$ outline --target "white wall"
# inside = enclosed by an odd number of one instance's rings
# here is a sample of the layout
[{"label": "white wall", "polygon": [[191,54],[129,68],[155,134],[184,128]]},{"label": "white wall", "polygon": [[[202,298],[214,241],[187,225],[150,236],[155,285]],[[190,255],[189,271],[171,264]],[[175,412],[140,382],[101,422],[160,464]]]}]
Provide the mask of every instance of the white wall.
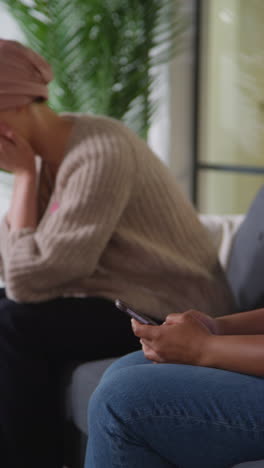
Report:
[{"label": "white wall", "polygon": [[160,157],[169,167],[185,193],[189,198],[191,194],[192,174],[193,128],[194,94],[194,58],[194,42],[195,38],[193,25],[195,20],[195,0],[184,0],[184,8],[189,17],[190,27],[185,39],[185,43],[184,52],[173,60],[169,67],[164,67],[162,73],[161,85],[157,91],[161,104],[153,125],[150,131],[149,144]]},{"label": "white wall", "polygon": [[10,39],[23,40],[23,35],[22,33],[19,29],[14,19],[8,14],[7,10],[3,5],[1,2],[0,9],[0,37],[6,39]]}]

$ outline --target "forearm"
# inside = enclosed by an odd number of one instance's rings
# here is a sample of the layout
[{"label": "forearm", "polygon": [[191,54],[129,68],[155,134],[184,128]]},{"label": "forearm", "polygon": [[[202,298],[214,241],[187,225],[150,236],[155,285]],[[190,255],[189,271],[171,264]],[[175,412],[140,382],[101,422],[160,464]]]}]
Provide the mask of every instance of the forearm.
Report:
[{"label": "forearm", "polygon": [[238,313],[227,316],[220,317],[216,319],[217,326],[219,330],[219,334],[224,335],[257,335],[264,334],[264,308],[260,309],[250,311]]},{"label": "forearm", "polygon": [[33,167],[31,170],[21,172],[15,175],[14,187],[13,192],[10,209],[8,215],[8,219],[11,232],[28,227],[35,228],[37,224],[37,191],[36,187],[37,183],[36,171]]},{"label": "forearm", "polygon": [[260,376],[264,376],[264,335],[249,335],[231,336],[211,335],[206,341],[206,345],[200,361],[199,365],[252,375]]}]

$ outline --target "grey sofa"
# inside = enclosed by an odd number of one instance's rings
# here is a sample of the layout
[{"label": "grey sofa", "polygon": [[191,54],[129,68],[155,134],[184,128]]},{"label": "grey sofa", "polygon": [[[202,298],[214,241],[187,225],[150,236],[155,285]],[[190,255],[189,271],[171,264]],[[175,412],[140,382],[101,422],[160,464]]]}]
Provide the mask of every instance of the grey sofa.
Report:
[{"label": "grey sofa", "polygon": [[82,363],[73,363],[67,371],[62,380],[62,391],[65,397],[64,403],[65,407],[64,411],[65,417],[65,433],[64,437],[65,443],[65,465],[68,468],[83,468],[85,452],[87,441],[87,408],[89,399],[97,385],[104,370],[116,359],[111,358],[107,359]]},{"label": "grey sofa", "polygon": [[[69,468],[82,468],[84,460],[87,437],[87,408],[89,399],[93,391],[97,385],[103,372],[114,360],[110,358],[105,360],[82,363],[73,363],[64,377],[62,382],[65,399],[65,465]],[[240,249],[244,250],[244,241],[245,223],[242,224],[243,216],[201,216],[201,220],[208,228],[219,252],[219,259],[225,269],[229,263],[231,258],[232,269],[231,273],[236,279],[236,288],[238,284],[238,277],[245,271],[238,262],[237,267],[239,271],[234,271],[234,263],[236,264]],[[264,468],[264,460],[260,460],[240,464],[231,468]],[[249,237],[256,236],[255,232],[249,234],[246,228],[246,242],[254,243],[257,247],[256,240]],[[251,216],[249,219],[250,230],[256,224]],[[244,277],[240,277],[240,284],[244,282]],[[254,252],[249,251],[250,257],[254,256]],[[232,251],[235,251],[235,256],[232,257]],[[264,253],[264,248],[262,245],[261,249]],[[260,200],[263,207],[264,201]]]}]

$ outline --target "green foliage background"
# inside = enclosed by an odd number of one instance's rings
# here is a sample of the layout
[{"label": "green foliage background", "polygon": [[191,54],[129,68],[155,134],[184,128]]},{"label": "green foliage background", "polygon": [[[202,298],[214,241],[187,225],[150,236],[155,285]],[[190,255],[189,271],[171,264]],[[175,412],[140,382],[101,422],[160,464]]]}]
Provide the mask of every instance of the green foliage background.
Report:
[{"label": "green foliage background", "polygon": [[0,0],[16,19],[25,35],[28,45],[44,56],[53,67],[55,78],[50,87],[50,104],[57,111],[89,112],[108,115],[122,120],[144,138],[146,138],[157,103],[153,103],[152,90],[158,77],[159,64],[168,62],[183,46],[183,40],[188,20],[182,8],[184,0],[4,0]]}]

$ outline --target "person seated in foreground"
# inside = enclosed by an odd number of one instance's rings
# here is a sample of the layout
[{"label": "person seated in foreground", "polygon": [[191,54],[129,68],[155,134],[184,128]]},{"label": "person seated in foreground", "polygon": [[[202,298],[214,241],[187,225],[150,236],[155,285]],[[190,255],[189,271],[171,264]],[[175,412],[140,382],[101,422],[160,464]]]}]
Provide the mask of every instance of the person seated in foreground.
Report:
[{"label": "person seated in foreground", "polygon": [[143,325],[132,319],[133,332],[140,340],[143,350],[128,355],[118,360],[108,368],[90,400],[88,419],[88,446],[85,468],[230,468],[235,464],[247,461],[264,459],[264,308],[251,311],[233,314],[214,319],[194,309],[181,314],[170,314],[161,326]]},{"label": "person seated in foreground", "polygon": [[235,464],[248,461],[247,468],[264,468],[264,415],[263,408],[264,386],[264,289],[263,285],[264,269],[263,209],[264,203],[264,185],[258,192],[233,239],[226,270],[235,300],[236,310],[244,312],[220,317],[214,319],[197,310],[190,310],[180,314],[169,314],[161,326],[142,325],[134,320],[132,324],[135,335],[140,339],[143,351],[131,354],[115,362],[106,372],[90,403],[88,423],[89,427],[89,441],[86,468],[120,467],[127,468],[230,468]]}]

